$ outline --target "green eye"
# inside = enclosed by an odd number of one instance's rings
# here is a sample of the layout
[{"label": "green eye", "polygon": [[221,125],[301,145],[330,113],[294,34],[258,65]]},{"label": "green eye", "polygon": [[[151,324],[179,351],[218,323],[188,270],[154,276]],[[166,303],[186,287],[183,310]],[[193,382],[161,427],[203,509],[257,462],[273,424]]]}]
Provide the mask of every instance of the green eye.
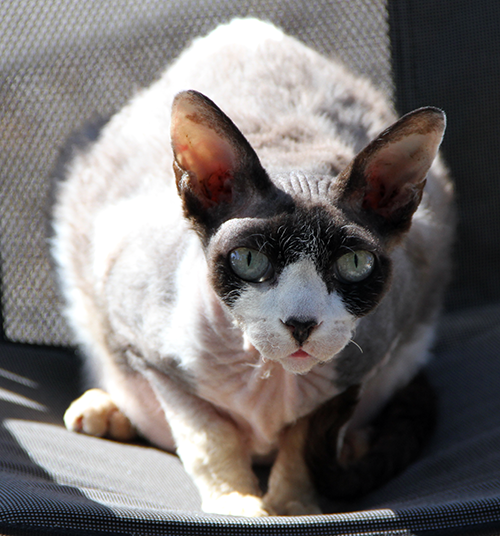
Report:
[{"label": "green eye", "polygon": [[340,257],[336,262],[337,273],[343,281],[355,283],[359,282],[367,278],[373,271],[375,263],[375,257],[371,252],[362,250],[350,252]]},{"label": "green eye", "polygon": [[267,256],[260,252],[249,248],[241,247],[231,251],[229,258],[229,262],[234,273],[243,280],[251,282],[262,282],[273,276],[273,267]]}]

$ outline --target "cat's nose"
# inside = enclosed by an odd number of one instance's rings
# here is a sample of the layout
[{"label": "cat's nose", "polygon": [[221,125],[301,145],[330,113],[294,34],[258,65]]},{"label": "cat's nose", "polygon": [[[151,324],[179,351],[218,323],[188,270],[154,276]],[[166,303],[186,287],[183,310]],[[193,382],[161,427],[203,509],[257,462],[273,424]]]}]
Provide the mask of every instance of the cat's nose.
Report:
[{"label": "cat's nose", "polygon": [[293,336],[297,342],[302,345],[308,338],[313,330],[317,325],[317,321],[312,319],[306,320],[302,320],[295,318],[290,318],[283,323],[290,329]]}]

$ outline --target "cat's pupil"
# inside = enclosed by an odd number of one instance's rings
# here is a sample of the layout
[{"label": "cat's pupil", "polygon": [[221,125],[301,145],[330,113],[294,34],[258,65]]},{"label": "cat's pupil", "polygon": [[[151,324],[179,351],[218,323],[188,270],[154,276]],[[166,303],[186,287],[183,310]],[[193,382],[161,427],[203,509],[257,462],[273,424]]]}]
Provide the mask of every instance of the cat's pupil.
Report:
[{"label": "cat's pupil", "polygon": [[336,270],[340,279],[346,282],[355,283],[365,280],[373,271],[375,264],[375,257],[371,252],[363,250],[352,252],[350,252],[341,256],[336,262]]},{"label": "cat's pupil", "polygon": [[245,281],[259,283],[268,280],[274,273],[273,267],[268,257],[259,251],[243,247],[239,247],[230,252],[229,257],[229,263],[232,270],[238,277]]}]

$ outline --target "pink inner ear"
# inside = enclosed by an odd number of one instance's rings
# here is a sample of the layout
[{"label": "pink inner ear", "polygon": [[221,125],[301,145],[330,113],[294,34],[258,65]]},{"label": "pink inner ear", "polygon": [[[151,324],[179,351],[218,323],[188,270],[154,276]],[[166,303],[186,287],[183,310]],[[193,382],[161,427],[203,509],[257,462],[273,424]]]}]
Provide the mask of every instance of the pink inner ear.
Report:
[{"label": "pink inner ear", "polygon": [[214,204],[221,202],[230,202],[232,195],[232,179],[237,163],[237,153],[227,139],[208,126],[199,122],[199,118],[196,114],[186,115],[182,114],[181,117],[177,116],[172,124],[172,144],[177,162],[182,169],[189,172],[196,183],[192,185],[196,193],[204,198],[205,203]]},{"label": "pink inner ear", "polygon": [[365,205],[379,212],[388,207],[395,209],[408,201],[407,195],[412,189],[406,187],[418,184],[423,181],[436,155],[438,144],[432,135],[412,134],[384,146],[371,157],[365,168],[365,174],[368,186],[365,196]]}]

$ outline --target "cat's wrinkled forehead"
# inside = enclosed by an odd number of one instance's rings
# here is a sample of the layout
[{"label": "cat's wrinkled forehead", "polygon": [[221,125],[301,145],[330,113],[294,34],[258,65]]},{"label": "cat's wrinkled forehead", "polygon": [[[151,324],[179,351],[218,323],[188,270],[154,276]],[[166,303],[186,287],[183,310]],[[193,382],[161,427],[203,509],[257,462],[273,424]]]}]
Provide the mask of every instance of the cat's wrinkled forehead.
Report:
[{"label": "cat's wrinkled forehead", "polygon": [[336,184],[336,177],[325,175],[315,175],[307,174],[301,171],[294,171],[284,174],[275,174],[270,177],[278,188],[295,199],[299,199],[308,202],[323,202],[328,199],[332,199],[332,192],[335,188]]}]

